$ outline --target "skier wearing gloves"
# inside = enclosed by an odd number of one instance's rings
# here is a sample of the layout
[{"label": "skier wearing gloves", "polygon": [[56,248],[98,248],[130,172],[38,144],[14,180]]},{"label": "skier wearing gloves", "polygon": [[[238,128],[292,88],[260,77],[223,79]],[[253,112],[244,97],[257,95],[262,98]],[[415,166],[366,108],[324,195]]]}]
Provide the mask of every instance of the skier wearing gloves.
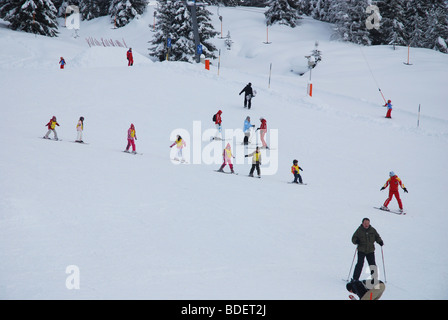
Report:
[{"label": "skier wearing gloves", "polygon": [[251,128],[255,127],[255,125],[252,125],[250,122],[250,118],[251,117],[247,116],[245,122],[244,120],[244,125],[243,130],[245,137],[244,135],[244,139],[243,143],[244,145],[248,145],[249,144],[250,132]]},{"label": "skier wearing gloves", "polygon": [[385,188],[389,186],[389,195],[388,197],[381,208],[383,210],[389,211],[388,205],[392,199],[394,195],[399,205],[399,210],[401,214],[403,211],[403,207],[402,202],[400,198],[399,191],[398,187],[400,186],[404,191],[405,193],[409,193],[408,192],[401,180],[392,170],[389,174],[390,178],[388,179],[384,185],[380,190],[384,190]]},{"label": "skier wearing gloves", "polygon": [[81,116],[78,122],[76,127],[77,133],[77,140],[76,138],[75,142],[83,143],[82,137],[83,129],[83,125],[84,117]]},{"label": "skier wearing gloves", "polygon": [[[293,183],[298,183],[302,184],[303,182],[300,174],[301,173],[299,172],[304,170],[299,166],[298,165],[298,160],[293,160],[293,164],[291,168],[291,172],[294,176],[294,180]],[[298,178],[299,182],[297,180]]]},{"label": "skier wearing gloves", "polygon": [[58,140],[58,139],[57,133],[55,129],[56,124],[58,127],[59,125],[56,119],[56,116],[53,116],[50,120],[45,126],[47,126],[48,130],[44,137],[42,138],[46,139],[50,139],[49,136],[50,133],[53,132],[55,141],[56,140]]},{"label": "skier wearing gloves", "polygon": [[386,104],[385,103],[385,107],[387,107],[388,108],[385,118],[391,118],[392,107],[391,100],[388,100]]},{"label": "skier wearing gloves", "polygon": [[128,138],[128,143],[126,148],[124,152],[129,152],[129,149],[131,145],[132,147],[132,153],[135,154],[137,153],[134,139],[137,140],[137,138],[135,128],[133,124],[131,124],[129,129],[128,130],[128,135],[127,140]]},{"label": "skier wearing gloves", "polygon": [[[356,280],[352,280],[351,282],[347,283],[346,288],[349,292],[354,293],[358,296],[360,300],[379,300],[385,290],[385,284],[379,279],[377,283],[367,283],[366,279],[362,281]],[[368,280],[368,281],[373,282],[375,280]]]},{"label": "skier wearing gloves", "polygon": [[228,142],[226,147],[223,151],[223,163],[218,171],[219,172],[224,172],[223,170],[227,163],[229,166],[232,174],[233,172],[234,174],[233,165],[231,161],[231,158],[235,158],[236,157],[232,154],[231,149],[230,142],[229,144]]},{"label": "skier wearing gloves", "polygon": [[175,141],[170,147],[171,149],[175,144],[177,147],[177,157],[176,157],[173,159],[179,161],[183,162],[185,161],[182,154],[182,150],[186,145],[185,141],[184,141],[180,135],[177,135],[177,137]]},{"label": "skier wearing gloves", "polygon": [[261,174],[260,169],[261,160],[262,160],[261,154],[259,150],[259,147],[257,146],[255,151],[247,155],[244,156],[247,157],[252,157],[252,166],[249,175],[250,177],[254,177],[253,176],[254,171],[256,168],[259,179],[261,177],[260,174]]},{"label": "skier wearing gloves", "polygon": [[357,245],[357,252],[358,258],[357,263],[354,270],[353,277],[354,280],[359,280],[364,263],[364,259],[366,258],[372,271],[372,266],[376,266],[375,259],[375,248],[374,243],[377,242],[381,246],[385,245],[378,232],[370,225],[370,221],[367,217],[362,220],[362,223],[355,232],[352,237],[352,243]]},{"label": "skier wearing gloves", "polygon": [[244,92],[245,93],[244,98],[244,108],[248,107],[249,110],[251,107],[251,100],[254,95],[254,93],[250,82],[240,91],[239,95],[240,95]]}]

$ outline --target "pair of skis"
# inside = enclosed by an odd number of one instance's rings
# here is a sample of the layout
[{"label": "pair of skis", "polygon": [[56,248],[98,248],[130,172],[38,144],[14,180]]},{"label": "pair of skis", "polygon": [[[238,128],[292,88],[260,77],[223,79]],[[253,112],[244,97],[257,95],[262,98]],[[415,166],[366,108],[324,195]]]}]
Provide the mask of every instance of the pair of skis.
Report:
[{"label": "pair of skis", "polygon": [[387,212],[393,213],[399,215],[406,215],[406,213],[404,211],[402,212],[394,210],[389,210],[391,209],[387,210],[383,209],[380,207],[373,207],[376,209]]},{"label": "pair of skis", "polygon": [[[58,141],[63,141],[62,139],[48,138],[43,137],[41,138],[45,140]],[[90,143],[87,143],[83,141],[78,141],[74,140],[76,141],[69,141],[75,143],[88,145]]]},{"label": "pair of skis", "polygon": [[[213,170],[216,172],[218,172],[226,174],[232,174],[237,175],[239,174],[235,172],[231,173],[233,172],[228,172],[217,170]],[[261,178],[261,176],[248,175],[248,177],[259,178]]]}]

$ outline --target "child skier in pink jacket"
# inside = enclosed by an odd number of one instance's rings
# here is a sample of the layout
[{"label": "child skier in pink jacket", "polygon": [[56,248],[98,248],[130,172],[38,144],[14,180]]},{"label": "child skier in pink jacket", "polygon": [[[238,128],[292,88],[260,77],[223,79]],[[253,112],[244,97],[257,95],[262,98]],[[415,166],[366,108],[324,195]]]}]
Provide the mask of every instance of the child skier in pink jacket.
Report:
[{"label": "child skier in pink jacket", "polygon": [[132,123],[130,127],[128,130],[128,142],[125,152],[129,152],[130,145],[131,147],[132,145],[132,153],[136,154],[136,148],[134,139],[137,140],[137,138],[135,128],[133,124]]},{"label": "child skier in pink jacket", "polygon": [[233,165],[231,161],[232,156],[234,158],[236,157],[232,155],[230,143],[229,142],[223,152],[223,163],[218,171],[219,172],[224,172],[223,169],[226,165],[227,164],[228,164],[231,170],[231,173],[234,173],[233,166]]}]

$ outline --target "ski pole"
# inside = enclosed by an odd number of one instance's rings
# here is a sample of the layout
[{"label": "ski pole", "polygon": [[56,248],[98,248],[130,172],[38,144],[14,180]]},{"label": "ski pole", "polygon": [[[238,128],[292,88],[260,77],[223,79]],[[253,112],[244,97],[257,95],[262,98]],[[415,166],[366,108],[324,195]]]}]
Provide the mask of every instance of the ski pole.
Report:
[{"label": "ski pole", "polygon": [[386,276],[385,266],[384,261],[384,257],[383,248],[381,247],[382,258],[383,264],[383,268],[385,283],[387,283]]},{"label": "ski pole", "polygon": [[352,269],[356,255],[357,251],[357,248],[355,248],[355,251],[352,262],[348,276],[346,282],[350,281],[349,280],[349,279]]}]

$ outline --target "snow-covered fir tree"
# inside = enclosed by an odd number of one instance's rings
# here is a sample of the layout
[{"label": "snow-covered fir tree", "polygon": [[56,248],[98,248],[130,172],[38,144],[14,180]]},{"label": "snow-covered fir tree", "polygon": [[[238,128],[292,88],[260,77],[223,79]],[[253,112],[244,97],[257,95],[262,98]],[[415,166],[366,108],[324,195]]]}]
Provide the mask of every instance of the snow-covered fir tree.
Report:
[{"label": "snow-covered fir tree", "polygon": [[446,53],[443,43],[448,41],[448,13],[447,2],[443,0],[429,0],[425,1],[409,0],[406,3],[406,23],[405,27],[408,35],[409,43],[411,46],[428,48],[440,50]]},{"label": "snow-covered fir tree", "polygon": [[[149,49],[151,56],[156,58],[160,61],[166,60],[167,55],[169,52],[169,60],[178,61],[195,62],[195,45],[192,25],[191,14],[184,1],[168,1],[164,0],[159,2],[156,15],[156,23],[155,27],[156,31],[151,41],[148,42],[152,45]],[[216,58],[215,53],[216,47],[207,40],[219,34],[214,30],[210,20],[211,13],[205,8],[197,7],[197,18],[199,33],[199,38],[202,49],[205,56],[211,58]],[[167,42],[167,38],[171,39],[171,47],[168,53]]]},{"label": "snow-covered fir tree", "polygon": [[211,21],[211,17],[212,13],[203,6],[197,6],[196,12],[199,34],[199,40],[203,48],[203,52],[207,58],[215,59],[216,57],[215,53],[218,49],[208,40],[213,38],[220,33],[214,29],[213,23],[212,25]]},{"label": "snow-covered fir tree", "polygon": [[52,1],[48,0],[4,0],[0,2],[0,17],[9,22],[9,28],[22,31],[53,37],[58,35],[58,25],[56,19],[57,11]]},{"label": "snow-covered fir tree", "polygon": [[97,0],[79,0],[79,9],[81,14],[82,20],[91,20],[98,17],[102,16],[103,10],[102,6],[102,2]]},{"label": "snow-covered fir tree", "polygon": [[[429,48],[444,52],[448,52],[448,0],[380,0],[376,1],[364,0],[296,0],[300,12],[321,21],[336,23],[336,35],[345,40],[363,45],[377,44],[412,45],[410,46]],[[379,29],[366,29],[365,22],[370,14],[366,13],[366,9],[370,4],[378,6],[381,19]]]},{"label": "snow-covered fir tree", "polygon": [[406,21],[405,18],[405,2],[409,0],[384,0],[376,3],[380,12],[381,18],[380,28],[370,30],[372,44],[379,44],[400,45],[402,46],[407,45],[408,41],[405,26]]},{"label": "snow-covered fir tree", "polygon": [[53,0],[54,5],[58,11],[58,17],[65,17],[66,13],[66,8],[70,5],[74,6],[78,6],[82,21],[83,20],[90,20],[99,17],[108,15],[109,5],[110,7],[111,0]]},{"label": "snow-covered fir tree", "polygon": [[148,0],[111,0],[109,8],[109,14],[111,18],[112,23],[118,28],[126,25],[133,19],[137,17],[143,13],[146,9],[148,4]]},{"label": "snow-covered fir tree", "polygon": [[426,46],[430,48],[440,51],[444,53],[448,53],[448,1],[445,1],[446,5],[442,3],[444,1],[438,1],[428,20],[429,26],[425,33],[427,41]]},{"label": "snow-covered fir tree", "polygon": [[267,25],[271,25],[276,23],[293,27],[297,26],[297,24],[301,17],[298,10],[297,5],[294,0],[272,0],[268,2],[269,8],[265,13],[266,21]]},{"label": "snow-covered fir tree", "polygon": [[307,15],[312,17],[317,20],[322,21],[328,22],[332,22],[336,21],[333,13],[332,6],[336,2],[333,0],[297,0],[297,6],[300,12]]},{"label": "snow-covered fir tree", "polygon": [[337,0],[337,5],[333,7],[333,9],[343,13],[336,23],[336,31],[342,40],[364,45],[371,45],[370,33],[366,26],[366,20],[368,16],[366,13],[366,9],[370,4],[370,0]]}]

